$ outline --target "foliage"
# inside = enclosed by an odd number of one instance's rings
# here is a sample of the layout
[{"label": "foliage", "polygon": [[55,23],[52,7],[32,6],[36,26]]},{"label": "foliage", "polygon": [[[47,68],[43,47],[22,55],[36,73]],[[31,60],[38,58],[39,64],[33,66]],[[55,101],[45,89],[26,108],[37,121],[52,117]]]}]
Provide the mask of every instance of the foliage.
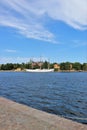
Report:
[{"label": "foliage", "polygon": [[12,63],[8,63],[6,64],[2,64],[0,69],[3,70],[12,70],[14,67]]},{"label": "foliage", "polygon": [[87,63],[83,63],[82,68],[84,71],[87,71]]},{"label": "foliage", "polygon": [[42,68],[48,69],[48,67],[49,63],[46,61],[44,62],[43,63]]},{"label": "foliage", "polygon": [[76,70],[81,70],[81,66],[82,66],[79,62],[75,62],[73,65],[73,68]]},{"label": "foliage", "polygon": [[69,62],[65,62],[64,64],[64,62],[60,64],[60,69],[63,70],[71,70],[71,63]]},{"label": "foliage", "polygon": [[[14,70],[18,68],[21,68],[21,70],[27,69],[31,69],[34,68],[32,69],[40,68],[40,66],[43,70],[43,68],[47,69],[50,68],[54,68],[54,64],[58,64],[56,63],[50,63],[46,61],[45,61],[41,63],[39,61],[39,65],[38,62],[32,66],[32,62],[24,63],[18,64],[20,63],[16,63],[12,64],[14,63],[1,64],[0,66],[0,70]],[[74,70],[79,71],[80,70],[87,71],[87,63],[84,63],[82,64],[78,62],[73,63],[69,62],[63,62],[59,64],[60,66],[60,70],[66,70],[64,71],[68,70],[71,71],[69,70]],[[59,71],[56,69],[54,69],[54,71]]]}]

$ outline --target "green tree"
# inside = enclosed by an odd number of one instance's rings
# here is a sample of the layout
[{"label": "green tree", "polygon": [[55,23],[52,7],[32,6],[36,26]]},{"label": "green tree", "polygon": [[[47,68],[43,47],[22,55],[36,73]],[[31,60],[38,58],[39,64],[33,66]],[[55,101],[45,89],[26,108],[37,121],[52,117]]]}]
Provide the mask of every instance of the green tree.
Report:
[{"label": "green tree", "polygon": [[74,63],[73,64],[73,68],[76,70],[81,70],[81,65],[82,67],[81,63],[77,62],[76,62]]},{"label": "green tree", "polygon": [[42,68],[48,69],[48,67],[49,63],[46,61],[44,62],[43,63]]},{"label": "green tree", "polygon": [[82,70],[87,71],[87,63],[83,63],[82,68]]},{"label": "green tree", "polygon": [[53,69],[54,67],[54,63],[50,63],[50,68]]},{"label": "green tree", "polygon": [[70,62],[66,62],[65,65],[65,70],[70,70],[71,68],[70,67],[71,63]]},{"label": "green tree", "polygon": [[65,63],[63,62],[64,63],[60,63],[60,68],[61,70],[65,70]]},{"label": "green tree", "polygon": [[1,70],[12,70],[14,68],[12,63],[8,63],[6,64],[2,64],[1,66]]},{"label": "green tree", "polygon": [[5,67],[3,63],[1,66],[1,70],[4,70]]},{"label": "green tree", "polygon": [[31,69],[32,68],[32,64],[30,63],[26,63],[25,66],[26,69]]}]

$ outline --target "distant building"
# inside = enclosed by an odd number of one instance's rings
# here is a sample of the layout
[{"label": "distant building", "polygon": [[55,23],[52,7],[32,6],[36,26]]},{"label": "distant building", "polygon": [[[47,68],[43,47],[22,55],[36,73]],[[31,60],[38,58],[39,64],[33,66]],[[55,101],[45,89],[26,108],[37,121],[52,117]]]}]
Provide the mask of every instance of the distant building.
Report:
[{"label": "distant building", "polygon": [[32,68],[36,67],[36,66],[41,69],[41,67],[43,64],[43,62],[32,62]]},{"label": "distant building", "polygon": [[59,72],[60,69],[60,65],[56,63],[54,65],[54,70],[58,70]]},{"label": "distant building", "polygon": [[72,70],[72,64],[70,64],[70,70]]},{"label": "distant building", "polygon": [[1,68],[1,63],[0,65],[0,70]]},{"label": "distant building", "polygon": [[16,71],[22,71],[22,69],[21,68],[17,68],[17,69],[14,70]]}]

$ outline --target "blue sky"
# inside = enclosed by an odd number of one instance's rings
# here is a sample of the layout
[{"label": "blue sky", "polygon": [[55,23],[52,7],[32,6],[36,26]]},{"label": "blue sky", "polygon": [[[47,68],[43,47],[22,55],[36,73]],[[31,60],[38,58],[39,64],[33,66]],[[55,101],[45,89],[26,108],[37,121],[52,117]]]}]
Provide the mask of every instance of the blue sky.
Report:
[{"label": "blue sky", "polygon": [[39,60],[40,58],[48,60],[51,62],[59,62],[57,63],[69,61],[72,62],[87,62],[87,0],[43,0],[45,1],[39,0],[2,0],[4,1],[0,1],[0,64],[5,63],[7,63],[28,62],[31,58],[35,60]]}]

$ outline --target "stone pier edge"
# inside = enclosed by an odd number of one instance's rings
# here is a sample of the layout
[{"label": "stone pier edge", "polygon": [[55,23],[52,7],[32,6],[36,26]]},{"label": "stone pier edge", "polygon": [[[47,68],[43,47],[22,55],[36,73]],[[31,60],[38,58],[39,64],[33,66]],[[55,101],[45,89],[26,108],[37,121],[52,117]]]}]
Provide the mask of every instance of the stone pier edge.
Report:
[{"label": "stone pier edge", "polygon": [[[0,108],[2,105],[2,110],[4,107],[5,111],[8,111],[8,108],[10,112],[10,110],[14,110],[12,114],[14,114],[13,118],[14,117],[15,119],[17,115],[15,115],[15,111],[16,111],[25,117],[27,121],[28,122],[27,118],[28,119],[30,119],[31,118],[35,120],[33,121],[37,120],[37,122],[39,122],[48,126],[47,127],[46,129],[45,128],[42,130],[47,130],[51,130],[51,126],[52,128],[52,130],[83,130],[87,130],[87,125],[86,125],[72,121],[59,116],[47,113],[33,108],[29,107],[25,105],[20,104],[5,98],[1,97],[0,98]],[[42,129],[41,130],[43,129],[41,128],[37,129],[39,128],[37,128],[37,124],[33,127],[30,126],[33,124],[27,124],[33,129],[29,129],[30,130],[38,130]],[[2,126],[1,122],[0,122],[0,130],[9,130],[7,129],[3,129],[1,126]],[[28,127],[24,129],[23,127],[23,130],[28,130],[28,128]],[[0,121],[3,120],[3,118],[0,120]],[[17,129],[14,129],[11,130],[16,130]],[[5,118],[9,119],[8,117]],[[10,116],[10,114],[7,115]],[[18,128],[17,130],[18,130],[20,129]],[[11,125],[10,123],[9,126]],[[14,127],[16,128],[16,126]]]}]

